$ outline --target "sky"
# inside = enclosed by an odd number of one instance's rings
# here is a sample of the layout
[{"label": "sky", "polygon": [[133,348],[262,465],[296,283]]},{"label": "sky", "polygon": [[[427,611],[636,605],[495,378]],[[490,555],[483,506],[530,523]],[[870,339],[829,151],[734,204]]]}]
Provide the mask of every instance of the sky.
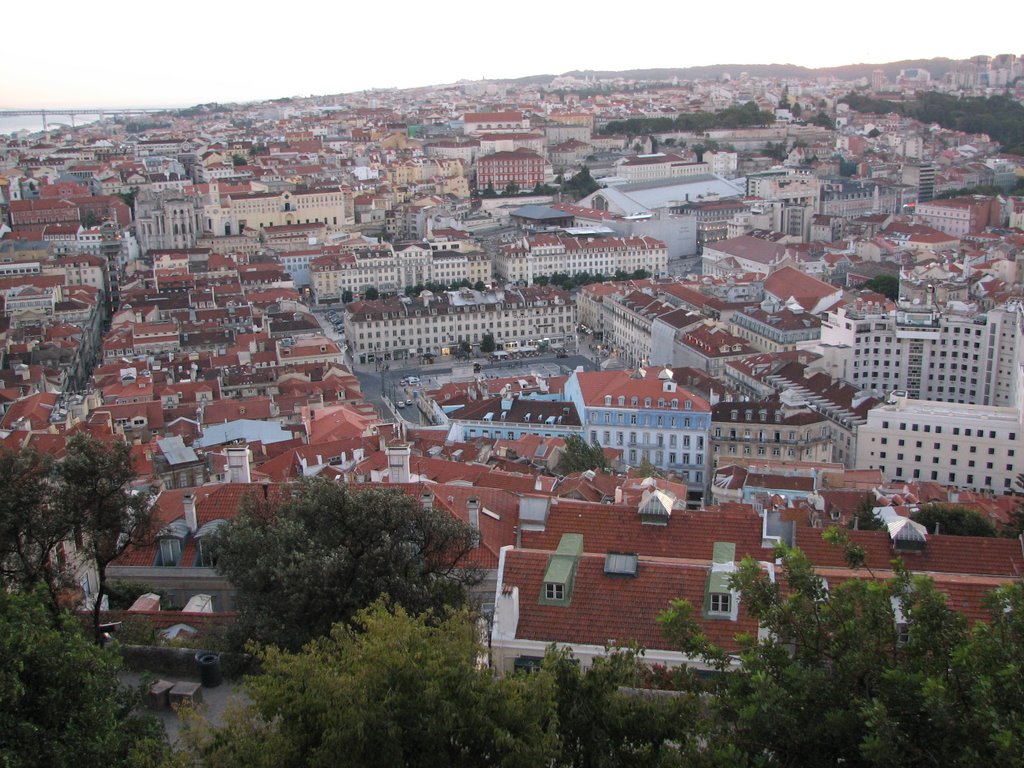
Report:
[{"label": "sky", "polygon": [[533,0],[504,3],[458,0],[430,3],[399,0],[382,13],[376,3],[287,3],[180,0],[171,3],[107,0],[92,13],[67,0],[52,0],[41,7],[23,0],[6,0],[0,64],[0,108],[178,106],[210,102],[241,102],[300,95],[342,93],[382,87],[403,88],[486,78],[506,78],[589,69],[612,70],[705,65],[787,63],[813,67],[937,57],[964,58],[977,54],[1024,53],[1019,31],[1024,20],[1024,4],[1003,4],[992,23],[964,25],[938,2],[930,6],[874,0],[843,4],[801,0],[781,4],[736,0],[723,5],[723,16],[714,16],[716,5],[654,2],[625,5],[600,1],[569,7]]}]

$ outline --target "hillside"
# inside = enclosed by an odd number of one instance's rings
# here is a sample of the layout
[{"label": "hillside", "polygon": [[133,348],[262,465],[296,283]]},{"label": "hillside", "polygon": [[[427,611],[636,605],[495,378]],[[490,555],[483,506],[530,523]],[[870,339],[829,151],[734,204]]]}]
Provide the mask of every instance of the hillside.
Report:
[{"label": "hillside", "polygon": [[[946,58],[907,60],[877,64],[862,63],[817,69],[788,64],[723,64],[678,68],[658,68],[625,70],[621,71],[575,70],[567,72],[562,75],[579,78],[650,80],[663,81],[677,77],[681,80],[716,79],[727,73],[735,78],[743,71],[754,77],[777,77],[809,79],[820,77],[833,77],[852,80],[870,76],[877,69],[882,69],[890,80],[894,80],[902,69],[919,67],[928,70],[934,79],[950,70],[954,60]],[[555,75],[533,75],[525,77],[500,81],[523,85],[547,85]]]}]

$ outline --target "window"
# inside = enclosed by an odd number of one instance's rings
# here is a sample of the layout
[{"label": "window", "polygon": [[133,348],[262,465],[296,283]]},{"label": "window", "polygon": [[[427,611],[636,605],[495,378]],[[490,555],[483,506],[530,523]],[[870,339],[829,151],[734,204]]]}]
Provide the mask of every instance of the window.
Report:
[{"label": "window", "polygon": [[560,583],[545,583],[544,587],[545,589],[545,599],[550,600],[564,600],[564,585]]},{"label": "window", "polygon": [[731,594],[725,593],[711,593],[710,597],[709,612],[719,614],[727,614],[731,613]]}]

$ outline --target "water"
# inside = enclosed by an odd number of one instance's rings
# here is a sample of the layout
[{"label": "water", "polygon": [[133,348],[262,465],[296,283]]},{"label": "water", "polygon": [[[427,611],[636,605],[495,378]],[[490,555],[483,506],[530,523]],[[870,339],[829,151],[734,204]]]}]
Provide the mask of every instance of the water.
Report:
[{"label": "water", "polygon": [[[43,123],[40,115],[26,115],[14,117],[0,117],[0,134],[10,134],[17,131],[26,130],[33,133],[43,131]],[[51,129],[65,125],[71,125],[71,117],[55,113],[47,115],[47,124]],[[95,114],[74,115],[74,125],[78,127],[97,121],[100,117]]]}]

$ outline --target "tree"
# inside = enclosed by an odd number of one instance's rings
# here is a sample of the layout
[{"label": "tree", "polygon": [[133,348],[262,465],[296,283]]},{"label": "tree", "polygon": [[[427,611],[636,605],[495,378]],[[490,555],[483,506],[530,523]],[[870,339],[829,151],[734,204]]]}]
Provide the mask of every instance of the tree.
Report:
[{"label": "tree", "polygon": [[[701,632],[691,605],[679,600],[663,617],[663,626],[680,647],[705,657],[728,674],[697,684],[706,697],[710,716],[703,724],[711,729],[702,737],[710,744],[728,744],[739,753],[735,764],[830,766],[1024,765],[1024,685],[1018,671],[1024,641],[1024,589],[1019,583],[998,588],[988,600],[989,623],[969,627],[963,615],[952,610],[928,577],[912,575],[894,560],[891,578],[850,578],[827,585],[799,550],[777,547],[776,578],[770,578],[762,565],[747,557],[729,583],[740,594],[740,604],[763,627],[759,637],[740,637],[740,656],[728,657]],[[851,567],[859,564],[861,554],[841,529],[831,528],[823,535],[846,549]]]},{"label": "tree", "polygon": [[637,649],[612,647],[606,655],[596,658],[585,672],[569,650],[550,648],[541,667],[554,678],[557,701],[557,718],[562,754],[556,764],[563,766],[622,766],[693,765],[683,757],[694,758],[698,745],[692,725],[696,720],[700,704],[697,696],[652,697],[636,695],[627,688],[636,685],[647,669]]},{"label": "tree", "polygon": [[62,594],[72,581],[68,560],[55,554],[73,532],[73,523],[59,506],[52,503],[51,484],[54,462],[48,457],[28,448],[17,452],[0,448],[0,589],[30,591],[40,585],[45,589],[52,618],[59,621]]},{"label": "tree", "polygon": [[372,286],[365,286],[363,293],[363,298],[368,301],[377,301],[380,297],[380,292],[376,287]]},{"label": "tree", "polygon": [[520,190],[519,186],[514,182],[510,182],[503,188],[503,195],[508,196],[514,196],[519,194]]},{"label": "tree", "polygon": [[899,277],[895,275],[885,274],[879,274],[862,284],[861,288],[879,293],[894,301],[898,300],[900,287]]},{"label": "tree", "polygon": [[799,119],[802,114],[802,105],[798,102],[794,102],[790,110],[793,117]]},{"label": "tree", "polygon": [[168,751],[160,724],[153,718],[136,715],[138,695],[120,686],[117,679],[117,657],[110,651],[95,646],[85,637],[76,621],[64,613],[56,624],[51,620],[44,592],[12,593],[0,589],[0,766],[77,766],[85,768],[157,766]]},{"label": "tree", "polygon": [[242,166],[246,165],[247,161],[246,157],[240,154],[232,154],[231,159],[232,165],[235,167]]},{"label": "tree", "polygon": [[558,470],[561,475],[592,470],[603,470],[608,468],[608,462],[600,445],[596,443],[588,444],[581,436],[573,434],[565,438],[565,447],[558,465]]},{"label": "tree", "polygon": [[581,170],[566,182],[563,186],[563,191],[572,196],[577,200],[587,196],[600,189],[600,186],[592,177],[589,169],[585,164]]},{"label": "tree", "polygon": [[134,210],[134,206],[136,198],[140,190],[137,186],[133,186],[126,192],[117,193],[117,196],[130,208]]},{"label": "tree", "polygon": [[[94,628],[98,628],[103,598],[106,593],[106,567],[130,545],[145,542],[150,532],[150,494],[133,487],[136,477],[129,447],[120,441],[109,445],[80,432],[68,439],[64,458],[57,463],[28,449],[18,453],[0,452],[0,573],[5,584],[25,591],[41,583],[49,594],[51,612],[56,618],[64,591],[73,586],[74,567],[84,564],[94,566],[99,581],[91,595]],[[65,543],[70,543],[77,542],[77,554],[85,560],[78,564],[65,554]]]},{"label": "tree", "polygon": [[259,652],[262,674],[246,682],[252,704],[219,728],[194,723],[185,736],[191,753],[206,765],[228,768],[256,768],[276,766],[415,768],[442,765],[458,768],[484,765],[514,768],[552,764],[558,745],[553,679],[547,672],[498,678],[477,664],[481,649],[477,624],[467,614],[457,614],[438,622],[432,617],[413,617],[400,607],[389,608],[379,601],[354,617],[353,627],[336,624],[328,636],[312,642],[298,654],[270,648]]},{"label": "tree", "polygon": [[873,511],[876,506],[879,506],[874,495],[870,493],[866,493],[864,497],[858,505],[849,523],[849,527],[861,530],[881,530],[884,526],[881,520],[875,515]]},{"label": "tree", "polygon": [[476,530],[443,511],[422,507],[419,501],[398,489],[349,490],[346,486],[321,479],[304,480],[293,497],[270,505],[254,501],[246,504],[237,516],[217,531],[213,541],[218,570],[237,588],[238,628],[244,638],[296,650],[311,639],[326,635],[334,623],[351,623],[358,612],[383,594],[411,612],[438,611],[464,604],[467,588],[478,580],[477,572],[465,560],[477,541]]},{"label": "tree", "polygon": [[481,338],[480,347],[481,354],[490,354],[494,352],[496,348],[496,343],[493,334],[489,333],[485,333]]},{"label": "tree", "polygon": [[352,302],[354,297],[353,292],[348,289],[344,289],[341,294],[341,299],[342,303],[347,304]]},{"label": "tree", "polygon": [[649,459],[645,457],[641,461],[636,470],[639,476],[644,478],[653,477],[662,477],[662,475],[658,469]]},{"label": "tree", "polygon": [[913,520],[923,525],[930,532],[948,535],[967,536],[994,537],[998,535],[996,529],[990,521],[973,509],[958,505],[945,505],[934,503],[923,505],[915,512],[911,516]]},{"label": "tree", "polygon": [[810,119],[810,124],[825,128],[831,130],[835,130],[835,122],[825,112],[819,112]]},{"label": "tree", "polygon": [[150,536],[152,499],[148,491],[133,487],[137,479],[129,446],[122,442],[106,443],[80,432],[68,440],[64,458],[56,465],[57,487],[55,491],[57,502],[74,525],[74,532],[80,534],[84,553],[96,567],[98,584],[92,597],[93,625],[97,642],[101,642],[99,628],[103,599],[107,590],[106,568],[129,547],[146,542]]},{"label": "tree", "polygon": [[477,280],[473,285],[474,290],[483,292],[487,287],[483,280]]}]

